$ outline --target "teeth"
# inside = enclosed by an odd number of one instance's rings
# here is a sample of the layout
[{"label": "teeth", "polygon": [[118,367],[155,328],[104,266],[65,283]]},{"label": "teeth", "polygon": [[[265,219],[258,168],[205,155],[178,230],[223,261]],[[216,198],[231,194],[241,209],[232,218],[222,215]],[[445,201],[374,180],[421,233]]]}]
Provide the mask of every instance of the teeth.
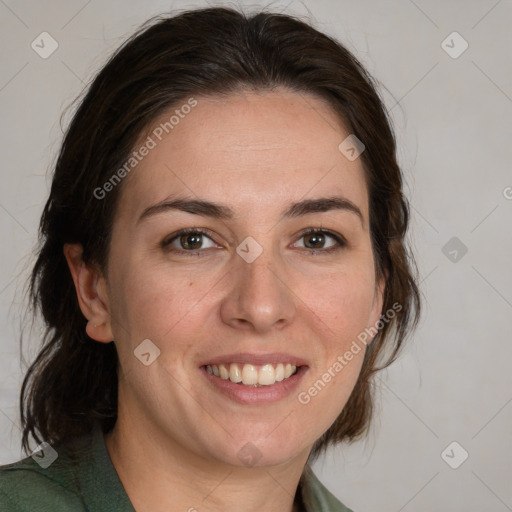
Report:
[{"label": "teeth", "polygon": [[242,372],[242,383],[245,385],[253,385],[258,383],[258,372],[254,366],[249,364],[245,364],[243,367]]},{"label": "teeth", "polygon": [[276,368],[275,375],[275,380],[279,382],[283,380],[285,378],[285,374],[284,365],[281,363],[279,363]]},{"label": "teeth", "polygon": [[219,367],[219,373],[221,378],[225,380],[227,380],[229,377],[229,372],[225,365],[224,364],[220,364]]},{"label": "teeth", "polygon": [[271,364],[265,364],[259,368],[253,365],[249,364],[240,365],[236,363],[227,364],[207,365],[206,368],[207,372],[223,379],[249,386],[266,386],[274,384],[288,378],[296,372],[297,367],[289,363],[280,363],[275,366]]},{"label": "teeth", "polygon": [[258,378],[258,384],[263,385],[271,385],[276,382],[275,375],[275,370],[271,364],[267,364],[262,367],[259,373]]},{"label": "teeth", "polygon": [[229,376],[229,380],[230,380],[235,383],[238,383],[242,381],[242,374],[237,364],[231,364],[230,367]]}]

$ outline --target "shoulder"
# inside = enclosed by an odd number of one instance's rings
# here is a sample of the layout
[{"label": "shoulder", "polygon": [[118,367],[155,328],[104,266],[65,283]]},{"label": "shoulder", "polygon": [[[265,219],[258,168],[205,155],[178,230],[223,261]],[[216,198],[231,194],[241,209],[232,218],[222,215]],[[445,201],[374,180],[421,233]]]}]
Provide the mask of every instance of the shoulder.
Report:
[{"label": "shoulder", "polygon": [[354,512],[344,505],[321,483],[312,470],[310,466],[306,463],[301,480],[302,494],[303,501],[307,512]]},{"label": "shoulder", "polygon": [[30,456],[12,464],[0,466],[0,512],[81,512],[105,510],[112,512],[135,512],[110,459],[105,445],[103,432],[97,424],[90,433],[51,445],[44,443]]},{"label": "shoulder", "polygon": [[[8,512],[26,512],[86,511],[85,505],[80,495],[80,487],[78,483],[76,457],[74,450],[81,445],[76,441],[61,443],[54,448],[47,444],[42,444],[42,450],[15,463],[0,466],[0,510]],[[86,439],[81,439],[82,443]]]}]

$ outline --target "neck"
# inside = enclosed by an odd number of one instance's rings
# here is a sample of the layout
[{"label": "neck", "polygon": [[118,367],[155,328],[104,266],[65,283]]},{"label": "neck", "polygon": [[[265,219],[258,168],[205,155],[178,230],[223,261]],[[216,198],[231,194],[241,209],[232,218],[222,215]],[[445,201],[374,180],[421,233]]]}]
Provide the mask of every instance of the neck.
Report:
[{"label": "neck", "polygon": [[294,500],[301,475],[310,450],[279,466],[255,467],[240,467],[202,458],[188,451],[174,441],[167,438],[150,427],[139,423],[130,425],[129,420],[121,421],[119,417],[114,430],[105,436],[106,448],[124,488],[137,512],[156,512],[172,510],[181,510],[191,512],[249,512],[260,510],[271,512],[299,512],[300,508]]}]

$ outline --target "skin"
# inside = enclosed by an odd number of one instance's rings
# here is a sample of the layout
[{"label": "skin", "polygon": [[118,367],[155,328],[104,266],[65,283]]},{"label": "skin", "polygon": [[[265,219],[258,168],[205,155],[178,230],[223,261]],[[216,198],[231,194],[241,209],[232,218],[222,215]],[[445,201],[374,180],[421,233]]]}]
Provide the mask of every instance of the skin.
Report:
[{"label": "skin", "polygon": [[[337,147],[349,134],[331,108],[321,99],[280,89],[269,92],[241,92],[225,97],[197,97],[198,105],[161,141],[125,179],[114,224],[106,274],[82,262],[80,245],[65,245],[65,252],[75,283],[80,306],[88,321],[87,333],[94,341],[115,343],[120,358],[118,420],[113,432],[105,436],[108,453],[137,512],[179,510],[218,511],[297,510],[292,499],[313,443],[330,427],[347,401],[362,366],[363,349],[305,406],[297,400],[298,392],[307,390],[350,346],[360,332],[380,320],[384,282],[376,280],[369,228],[368,196],[361,160],[348,161]],[[286,352],[307,360],[308,369],[297,391],[279,402],[261,405],[239,404],[219,393],[198,370],[202,361],[232,352]],[[221,220],[174,210],[137,220],[147,207],[176,196],[224,203],[236,212],[234,219]],[[337,195],[347,198],[362,211],[362,220],[349,210],[334,210],[281,219],[281,213],[291,202]],[[178,237],[172,244],[177,254],[162,246],[162,241],[182,229],[192,227],[210,229],[211,238],[204,236],[199,254],[187,255]],[[346,245],[333,253],[325,250],[338,243],[328,235],[313,253],[310,239],[300,235],[307,228],[326,228],[346,238]],[[153,363],[145,367],[132,352],[144,339],[150,339],[162,351]],[[236,247],[249,235],[264,249],[256,260],[249,264],[236,253]],[[236,454],[248,441],[256,445],[261,457],[253,467],[245,466]],[[167,112],[153,126],[170,117]]]}]

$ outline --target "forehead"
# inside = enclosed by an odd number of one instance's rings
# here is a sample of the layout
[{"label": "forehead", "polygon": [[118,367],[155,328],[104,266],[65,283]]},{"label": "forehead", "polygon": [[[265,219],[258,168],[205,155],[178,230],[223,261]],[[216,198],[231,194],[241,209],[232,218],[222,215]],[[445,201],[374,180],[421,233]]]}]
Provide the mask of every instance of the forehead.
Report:
[{"label": "forehead", "polygon": [[[337,147],[349,134],[339,117],[325,101],[315,96],[281,90],[267,92],[241,92],[223,96],[185,98],[182,103],[172,107],[155,120],[135,149],[145,145],[152,147],[125,180],[119,210],[135,216],[148,206],[174,194],[229,203],[234,210],[241,213],[268,215],[282,209],[283,204],[305,198],[332,195],[343,195],[358,205],[366,220],[368,215],[367,194],[361,158],[350,162]],[[195,105],[189,109],[183,105]]]}]

